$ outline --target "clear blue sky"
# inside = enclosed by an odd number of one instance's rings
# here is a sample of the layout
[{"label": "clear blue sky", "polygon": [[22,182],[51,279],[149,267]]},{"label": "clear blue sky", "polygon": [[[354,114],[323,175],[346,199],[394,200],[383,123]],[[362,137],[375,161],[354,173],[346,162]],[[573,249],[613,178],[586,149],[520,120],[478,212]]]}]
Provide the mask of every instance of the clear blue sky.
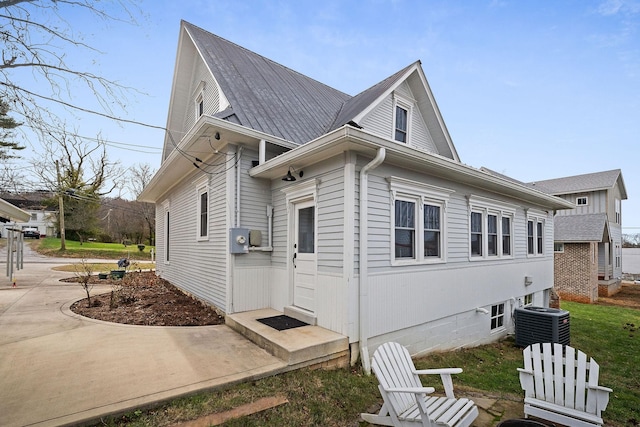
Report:
[{"label": "clear blue sky", "polygon": [[[640,129],[640,0],[493,0],[477,1],[427,0],[311,1],[141,0],[143,15],[136,27],[120,23],[97,23],[70,15],[69,21],[86,35],[86,41],[105,53],[96,56],[96,72],[146,93],[133,96],[125,118],[160,126],[165,126],[181,19],[185,20],[349,94],[356,94],[419,59],[462,161],[474,167],[487,167],[526,182],[621,168],[630,200],[623,202],[623,233],[640,233]],[[94,135],[99,131],[110,141],[156,148],[133,151],[134,147],[109,145],[110,156],[121,159],[125,165],[143,161],[159,168],[163,132],[138,126],[117,126],[102,120],[82,119],[81,134]]]}]

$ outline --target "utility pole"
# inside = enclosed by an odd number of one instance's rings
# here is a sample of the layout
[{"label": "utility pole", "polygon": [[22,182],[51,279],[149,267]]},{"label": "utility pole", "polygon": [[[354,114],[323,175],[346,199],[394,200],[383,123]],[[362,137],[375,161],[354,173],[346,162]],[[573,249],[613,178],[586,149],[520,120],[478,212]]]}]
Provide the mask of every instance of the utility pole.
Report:
[{"label": "utility pole", "polygon": [[61,186],[61,182],[59,166],[59,162],[60,161],[56,160],[56,165],[58,184],[59,208],[59,223],[60,228],[61,244],[60,250],[66,250],[65,234],[64,215],[64,209],[63,194]]}]

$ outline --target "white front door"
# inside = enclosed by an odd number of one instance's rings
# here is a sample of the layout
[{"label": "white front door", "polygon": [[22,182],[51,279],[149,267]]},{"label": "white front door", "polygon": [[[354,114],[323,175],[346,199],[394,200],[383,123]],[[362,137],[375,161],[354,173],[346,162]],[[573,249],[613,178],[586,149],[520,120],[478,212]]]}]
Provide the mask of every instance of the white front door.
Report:
[{"label": "white front door", "polygon": [[297,307],[313,313],[316,307],[315,303],[316,283],[316,263],[317,259],[316,252],[315,225],[316,221],[315,202],[311,200],[298,203],[295,204],[293,223],[293,254],[292,258],[293,276],[293,305]]}]

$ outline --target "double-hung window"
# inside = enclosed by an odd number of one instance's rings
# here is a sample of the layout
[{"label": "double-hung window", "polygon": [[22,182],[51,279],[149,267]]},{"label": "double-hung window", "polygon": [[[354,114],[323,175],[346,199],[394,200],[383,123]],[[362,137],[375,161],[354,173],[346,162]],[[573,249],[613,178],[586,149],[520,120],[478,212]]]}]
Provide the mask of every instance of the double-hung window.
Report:
[{"label": "double-hung window", "polygon": [[542,255],[544,254],[544,235],[545,221],[543,213],[537,214],[533,214],[529,213],[527,216],[527,253],[529,256]]},{"label": "double-hung window", "polygon": [[407,200],[395,200],[395,259],[415,259],[416,253],[415,236],[416,238],[416,202]]},{"label": "double-hung window", "polygon": [[483,233],[483,214],[480,212],[471,212],[471,256],[483,256],[483,243],[482,239]]},{"label": "double-hung window", "polygon": [[419,263],[444,262],[446,251],[445,209],[447,200],[452,191],[439,187],[395,177],[388,177],[392,199],[391,220],[392,230],[391,255],[391,265],[402,265]]},{"label": "double-hung window", "polygon": [[469,196],[469,203],[470,212],[469,221],[469,248],[471,259],[477,259],[511,257],[513,252],[512,245],[512,225],[516,209],[514,206],[498,201],[476,196]]},{"label": "double-hung window", "polygon": [[208,187],[206,180],[201,182],[196,186],[197,202],[197,240],[208,240],[209,222],[209,194]]}]

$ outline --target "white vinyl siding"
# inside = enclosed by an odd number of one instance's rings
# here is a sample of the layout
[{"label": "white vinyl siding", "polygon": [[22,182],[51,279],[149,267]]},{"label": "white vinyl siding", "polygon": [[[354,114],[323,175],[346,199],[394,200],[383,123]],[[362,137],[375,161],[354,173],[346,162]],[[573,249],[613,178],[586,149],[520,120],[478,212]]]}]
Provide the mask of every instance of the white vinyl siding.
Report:
[{"label": "white vinyl siding", "polygon": [[[212,169],[208,196],[209,202],[209,240],[196,243],[198,230],[198,198],[194,197],[194,183],[203,179],[203,172],[197,171],[191,176],[186,178],[171,194],[170,211],[162,207],[164,211],[170,213],[169,223],[170,229],[169,241],[166,237],[166,216],[163,215],[162,227],[158,224],[158,230],[163,230],[162,235],[157,235],[157,244],[160,249],[170,245],[170,263],[157,266],[163,278],[189,293],[214,305],[226,312],[227,258],[228,252],[227,241],[228,227],[227,220],[227,199],[224,166],[218,166]],[[158,257],[166,255],[158,253]]]},{"label": "white vinyl siding", "polygon": [[394,96],[406,100],[406,103],[399,105],[406,109],[411,108],[408,126],[410,132],[408,144],[409,145],[427,152],[438,154],[436,146],[417,105],[413,100],[414,96],[407,84],[403,83],[396,89],[395,93],[389,95],[381,101],[379,105],[366,115],[359,124],[368,131],[383,138],[394,139],[395,121],[395,107]]}]

